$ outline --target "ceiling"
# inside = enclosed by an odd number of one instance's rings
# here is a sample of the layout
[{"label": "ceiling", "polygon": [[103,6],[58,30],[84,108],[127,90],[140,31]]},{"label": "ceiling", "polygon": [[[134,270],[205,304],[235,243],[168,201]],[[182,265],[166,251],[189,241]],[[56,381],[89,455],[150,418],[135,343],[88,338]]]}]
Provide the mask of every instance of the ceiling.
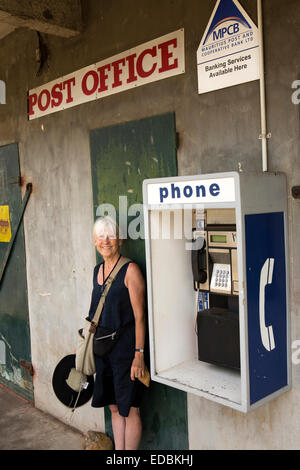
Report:
[{"label": "ceiling", "polygon": [[16,26],[11,25],[1,19],[1,16],[0,19],[0,39],[4,38],[6,36],[16,29]]},{"label": "ceiling", "polygon": [[[79,0],[65,0],[64,2],[60,0],[61,3],[56,4],[56,10],[53,11],[54,18],[51,15],[51,22],[48,17],[52,13],[47,10],[40,12],[39,9],[32,11],[31,7],[26,9],[21,8],[25,6],[19,0],[15,0],[14,4],[14,8],[7,9],[6,2],[2,9],[2,5],[4,0],[0,0],[0,40],[18,28],[26,28],[46,34],[50,34],[62,37],[71,37],[79,35],[82,27],[81,12],[81,4]],[[69,12],[70,1],[74,6],[73,10]],[[38,0],[40,6],[44,6],[42,0]],[[16,11],[15,10],[19,5],[21,9]],[[32,2],[26,2],[30,6]]]}]

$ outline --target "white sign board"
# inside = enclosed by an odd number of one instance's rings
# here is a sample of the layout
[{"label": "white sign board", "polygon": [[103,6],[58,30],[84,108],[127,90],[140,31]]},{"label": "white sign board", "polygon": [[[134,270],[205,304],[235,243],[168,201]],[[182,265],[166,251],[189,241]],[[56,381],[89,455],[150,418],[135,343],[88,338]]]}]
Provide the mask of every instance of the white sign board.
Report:
[{"label": "white sign board", "polygon": [[30,120],[84,103],[98,99],[156,81],[174,76],[185,72],[184,45],[184,29],[174,32],[97,63],[55,80],[28,92],[28,119]]},{"label": "white sign board", "polygon": [[160,205],[187,204],[212,203],[235,202],[236,198],[235,191],[235,181],[233,177],[226,178],[221,178],[200,180],[165,182],[148,184],[147,189],[147,205]]},{"label": "white sign board", "polygon": [[257,26],[255,25],[237,0],[217,0],[216,5],[204,34],[197,52],[198,88],[199,94],[244,83],[250,81],[256,80],[260,78],[259,56],[259,34]]}]

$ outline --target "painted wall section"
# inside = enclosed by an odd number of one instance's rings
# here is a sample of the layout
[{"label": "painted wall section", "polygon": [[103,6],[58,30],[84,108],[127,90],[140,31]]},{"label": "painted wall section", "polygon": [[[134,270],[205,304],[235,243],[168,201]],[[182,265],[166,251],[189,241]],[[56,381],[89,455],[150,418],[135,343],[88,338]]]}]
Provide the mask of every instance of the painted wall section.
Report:
[{"label": "painted wall section", "polygon": [[28,310],[25,251],[24,232],[23,222],[21,223],[13,244],[8,258],[7,251],[12,241],[12,232],[14,235],[19,222],[22,202],[21,197],[21,189],[18,183],[20,172],[19,163],[18,144],[0,147],[0,200],[2,205],[0,209],[0,233],[0,263],[2,275],[0,285],[0,340],[5,350],[4,360],[0,360],[0,383],[11,388],[29,401],[33,401],[33,387],[32,378],[28,370],[21,368],[21,361],[31,362],[29,317]]},{"label": "painted wall section", "polygon": [[[26,182],[32,181],[34,189],[25,216],[25,231],[32,359],[36,372],[34,387],[35,405],[69,423],[68,411],[57,402],[50,385],[53,370],[59,359],[74,350],[77,330],[89,307],[92,286],[90,273],[95,263],[95,253],[90,232],[93,221],[93,209],[89,136],[90,130],[174,111],[180,144],[178,151],[178,175],[186,175],[237,170],[252,172],[261,171],[259,84],[255,82],[202,95],[197,94],[196,51],[214,6],[215,0],[166,0],[159,2],[144,0],[116,0],[112,3],[87,0],[83,4],[86,28],[79,37],[66,39],[46,36],[51,56],[41,76],[36,76],[38,65],[35,60],[36,34],[30,31],[17,31],[2,40],[0,51],[0,75],[7,85],[6,105],[0,105],[0,146],[19,141],[21,172]],[[291,186],[299,185],[300,175],[299,142],[299,109],[291,100],[292,90],[291,85],[299,76],[299,32],[300,4],[298,0],[264,0],[266,77],[268,118],[268,130],[273,134],[269,143],[269,170],[286,172],[288,181],[291,287],[292,341],[300,339],[300,266],[298,257],[300,234],[300,205],[289,195]],[[103,59],[183,27],[185,28],[186,73],[181,75],[87,104],[30,122],[26,118],[26,91]],[[300,364],[293,365],[293,387],[290,392],[246,416],[192,395],[188,395],[189,445],[191,449],[262,449],[299,448]],[[86,406],[73,417],[73,425],[81,429],[104,429],[103,412],[93,410]],[[243,6],[256,22],[256,0],[240,0]]]}]

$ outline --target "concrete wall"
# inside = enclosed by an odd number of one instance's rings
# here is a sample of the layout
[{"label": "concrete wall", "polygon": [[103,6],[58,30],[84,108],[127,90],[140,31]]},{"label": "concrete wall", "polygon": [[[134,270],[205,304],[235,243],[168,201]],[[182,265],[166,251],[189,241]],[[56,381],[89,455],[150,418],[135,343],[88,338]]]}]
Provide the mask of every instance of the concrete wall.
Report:
[{"label": "concrete wall", "polygon": [[15,0],[0,0],[0,12],[1,24],[0,32],[3,31],[3,22],[5,25],[5,34],[9,25],[13,28],[23,27],[49,34],[65,37],[69,37],[77,35],[82,28],[81,7],[81,0],[61,0],[57,2],[46,0],[34,0],[19,2]]},{"label": "concrete wall", "polygon": [[[38,65],[35,61],[36,33],[26,30],[18,30],[2,40],[0,51],[0,78],[7,83],[7,105],[0,105],[0,146],[19,141],[21,172],[26,182],[32,181],[34,189],[25,217],[25,230],[29,302],[33,364],[36,371],[34,382],[36,406],[69,423],[70,415],[58,402],[51,389],[51,376],[58,359],[71,352],[75,348],[76,332],[89,307],[95,253],[90,232],[93,222],[89,138],[89,130],[171,111],[176,113],[177,129],[180,135],[180,146],[178,152],[178,174],[183,175],[236,170],[261,171],[259,84],[254,82],[204,95],[197,94],[196,51],[216,0],[189,1],[179,0],[116,0],[112,3],[84,0],[83,7],[85,30],[79,37],[67,39],[45,36],[51,54],[42,76],[36,77]],[[299,33],[300,5],[298,0],[264,0],[268,129],[273,134],[269,144],[269,171],[282,171],[287,174],[289,193],[289,213],[292,340],[300,338],[299,277],[298,249],[300,237],[300,204],[290,197],[290,188],[300,182],[299,151],[299,108],[291,102],[291,83],[299,77]],[[185,27],[186,74],[181,75],[83,105],[30,122],[26,118],[26,91],[54,79],[177,29]],[[293,390],[247,416],[192,395],[188,395],[189,439],[191,449],[299,448],[299,432],[300,366],[293,365]],[[85,408],[74,415],[72,424],[80,429],[104,429],[103,411]],[[256,0],[240,0],[251,16],[256,22]]]}]

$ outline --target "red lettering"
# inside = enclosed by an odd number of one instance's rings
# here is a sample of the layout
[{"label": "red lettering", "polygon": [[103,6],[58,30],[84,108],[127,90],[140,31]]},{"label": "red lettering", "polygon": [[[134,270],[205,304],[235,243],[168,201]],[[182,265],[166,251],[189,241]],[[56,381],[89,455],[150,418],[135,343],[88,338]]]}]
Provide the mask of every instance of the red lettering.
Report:
[{"label": "red lettering", "polygon": [[33,95],[28,95],[28,116],[31,116],[35,114],[33,108],[37,103],[37,94],[35,93],[31,94]]},{"label": "red lettering", "polygon": [[97,69],[97,70],[99,73],[99,85],[98,92],[102,92],[108,90],[108,85],[107,87],[106,80],[108,79],[108,75],[105,72],[107,68],[108,73],[109,72],[111,68],[110,64],[107,64]]},{"label": "red lettering", "polygon": [[[43,89],[38,98],[38,107],[40,110],[41,111],[46,111],[50,104],[51,98],[51,96],[49,90],[45,89]],[[42,102],[44,94],[46,97],[46,104],[45,102],[44,106]]]},{"label": "red lettering", "polygon": [[62,83],[59,83],[54,85],[51,91],[52,100],[51,101],[51,107],[57,107],[61,105],[63,99],[62,88]]},{"label": "red lettering", "polygon": [[75,86],[75,77],[73,77],[63,82],[63,88],[64,90],[67,86],[67,96],[66,103],[74,102],[73,101],[73,99],[71,91],[71,86]]},{"label": "red lettering", "polygon": [[135,74],[135,62],[136,54],[133,54],[125,58],[128,63],[128,72],[129,76],[127,80],[127,83],[129,83],[133,82],[137,80],[137,76]]},{"label": "red lettering", "polygon": [[[90,95],[94,93],[95,93],[96,90],[98,85],[98,75],[96,71],[92,70],[89,70],[84,76],[82,80],[82,85],[81,83],[83,93],[86,95]],[[91,89],[88,89],[87,85],[87,81],[90,76],[92,77],[93,81],[93,85]]]},{"label": "red lettering", "polygon": [[149,54],[154,58],[157,54],[156,46],[155,46],[151,49],[147,49],[142,52],[139,57],[138,57],[136,66],[137,72],[140,77],[145,78],[149,76],[155,71],[157,65],[155,62],[152,67],[149,71],[145,71],[143,67],[143,61],[145,56]]},{"label": "red lettering", "polygon": [[122,81],[120,80],[120,76],[123,71],[120,69],[120,65],[125,66],[125,59],[120,59],[112,63],[114,75],[114,83],[112,84],[112,88],[114,88],[122,85]]},{"label": "red lettering", "polygon": [[173,57],[173,53],[169,51],[169,46],[173,45],[175,49],[176,47],[177,49],[177,38],[173,39],[159,45],[158,46],[159,49],[161,49],[161,66],[158,71],[161,73],[178,67],[178,59],[176,58],[173,63],[170,63],[170,59]]}]

